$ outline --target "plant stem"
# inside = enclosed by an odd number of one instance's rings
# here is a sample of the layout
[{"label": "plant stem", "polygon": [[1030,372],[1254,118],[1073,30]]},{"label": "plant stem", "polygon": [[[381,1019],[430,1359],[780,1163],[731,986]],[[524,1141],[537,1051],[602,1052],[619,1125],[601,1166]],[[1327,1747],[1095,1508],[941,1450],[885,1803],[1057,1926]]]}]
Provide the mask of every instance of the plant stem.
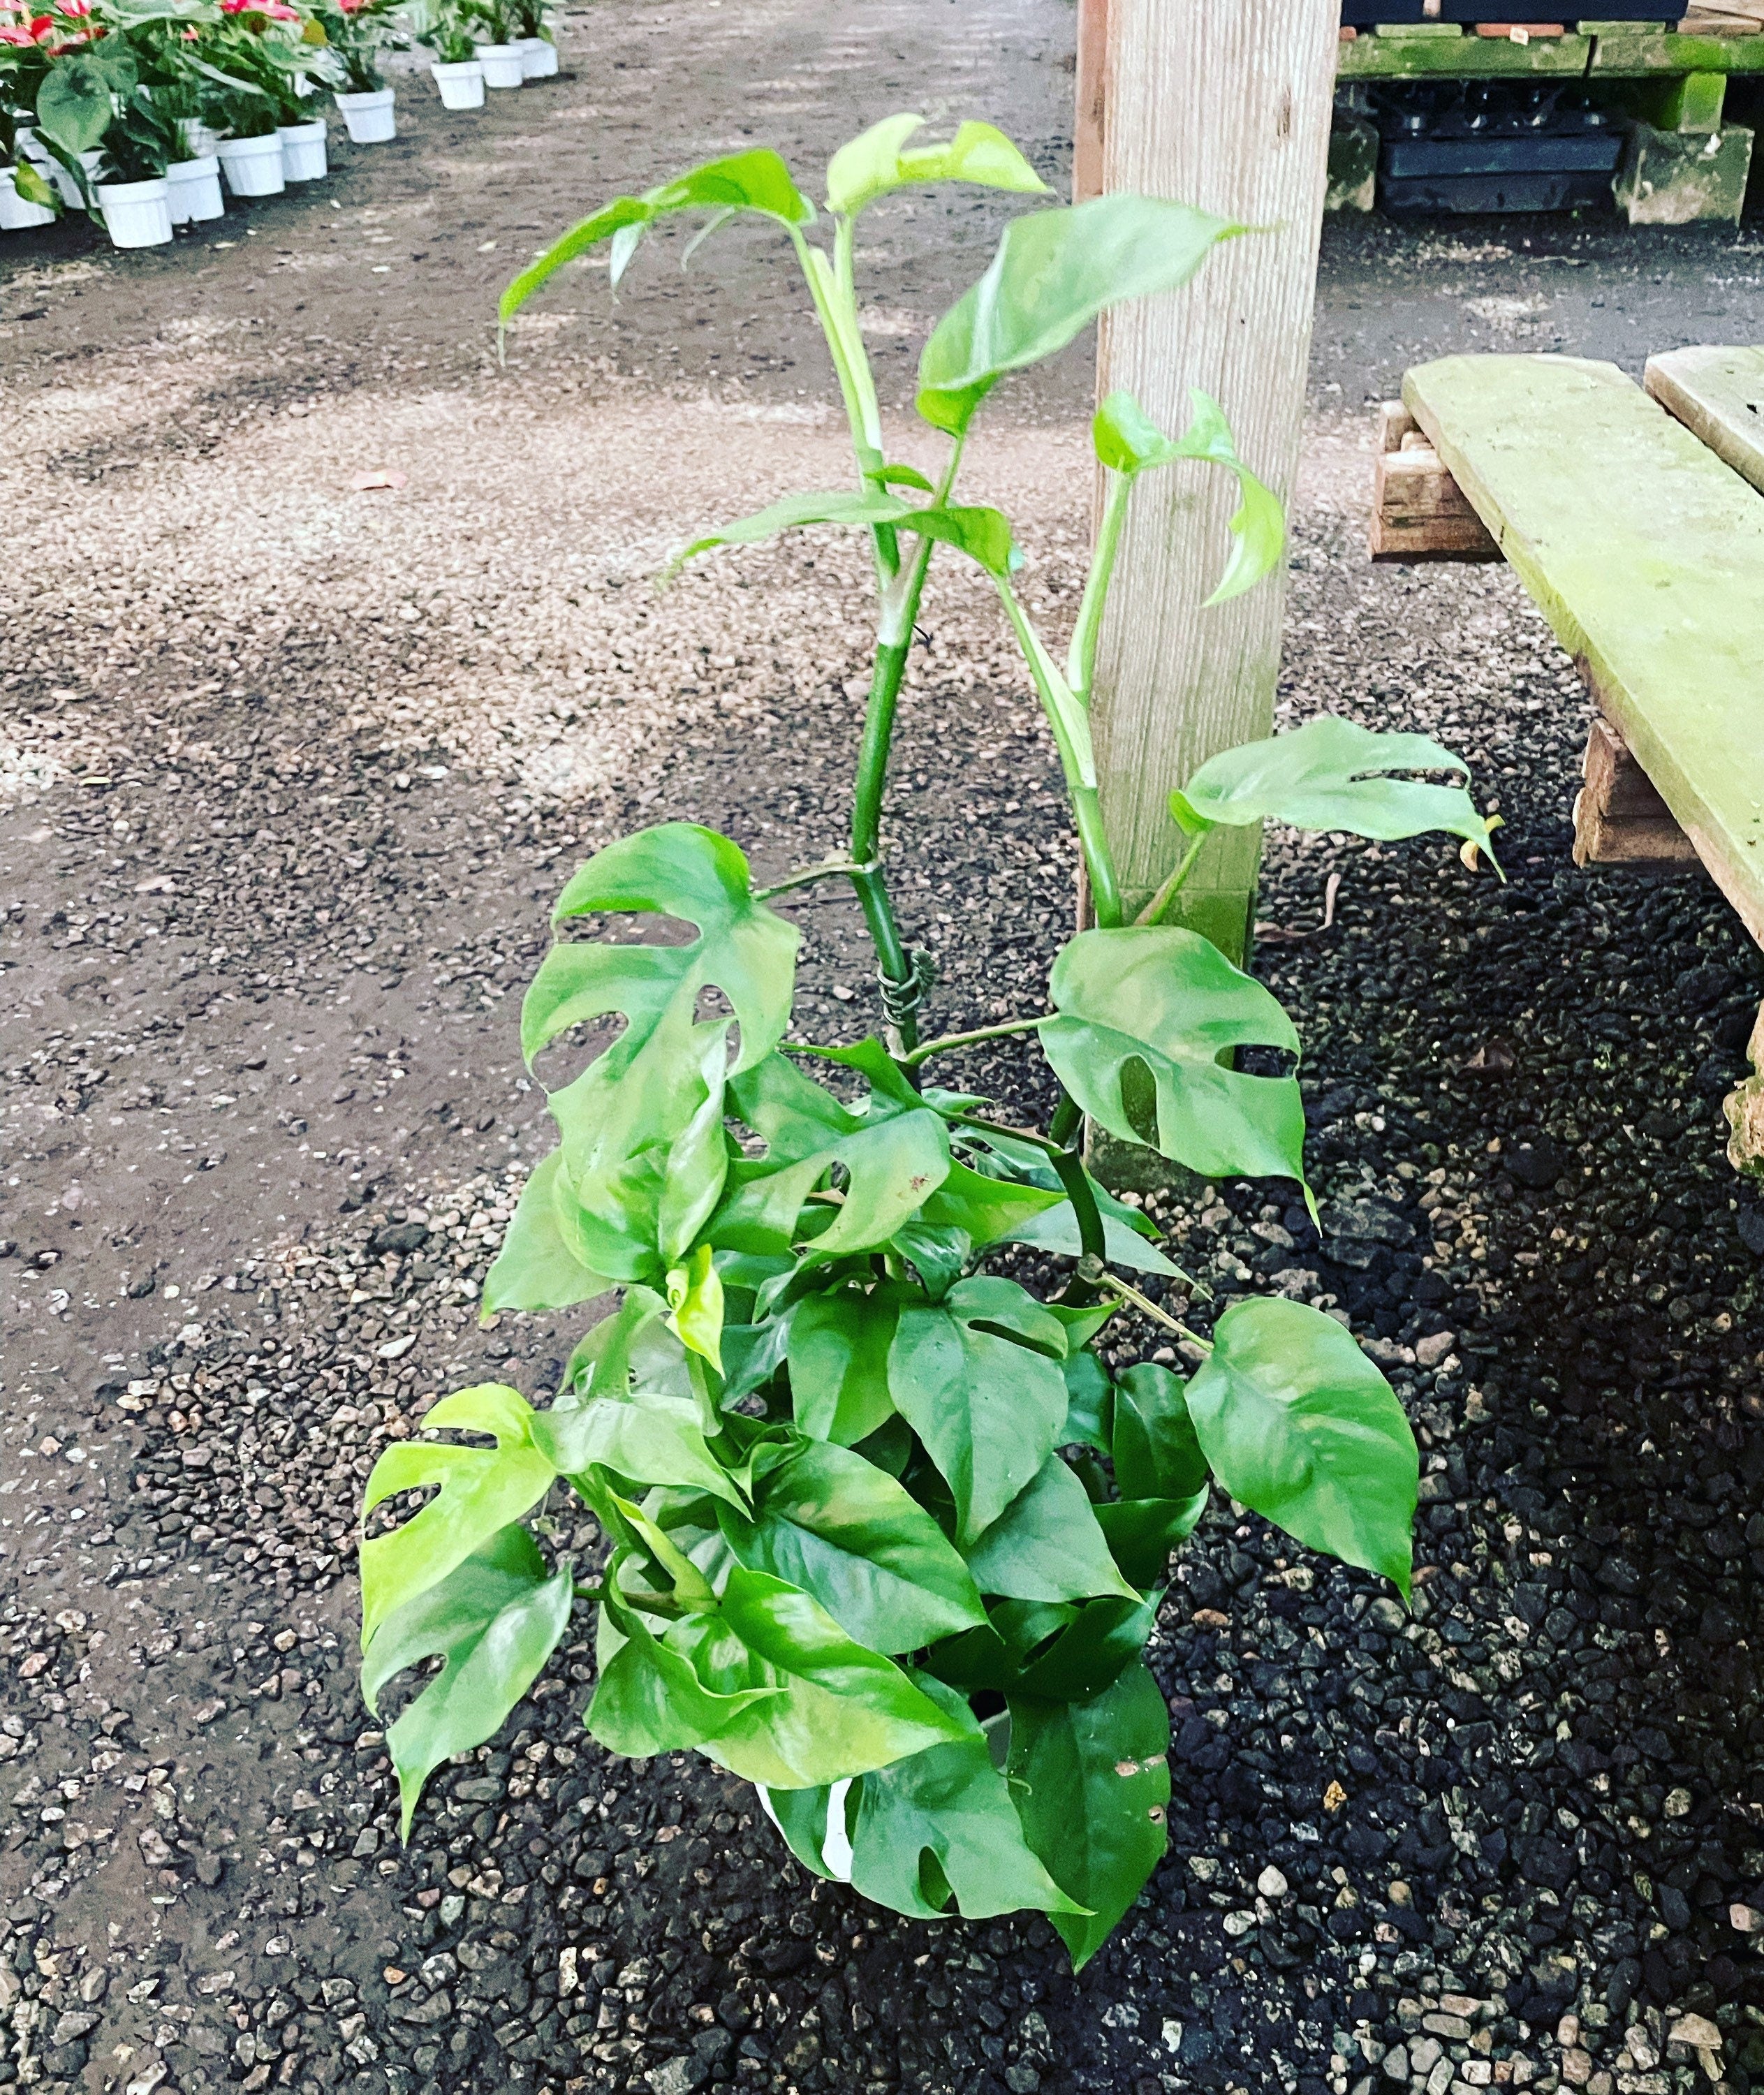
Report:
[{"label": "plant stem", "polygon": [[1147,1317],[1209,1355],[1214,1345],[1179,1320],[1172,1318],[1137,1289],[1112,1272],[1105,1272],[1098,1277],[1096,1285],[1134,1306]]},{"label": "plant stem", "polygon": [[753,892],[755,899],[766,900],[787,891],[815,883],[825,878],[847,876],[878,869],[875,865],[861,865],[847,859],[829,860],[798,870],[777,882]]},{"label": "plant stem", "polygon": [[1052,1146],[1062,1149],[1070,1147],[1082,1126],[1082,1110],[1069,1093],[1062,1091],[1061,1101],[1050,1122],[1049,1131]]},{"label": "plant stem", "polygon": [[1087,706],[1091,697],[1103,613],[1113,575],[1132,486],[1132,477],[1113,473],[1108,476],[1108,489],[1096,546],[1069,651],[1067,677],[1074,694]]},{"label": "plant stem", "polygon": [[1168,907],[1184,884],[1197,859],[1209,832],[1204,832],[1195,838],[1175,869],[1136,917],[1135,924],[1144,927],[1160,924]]},{"label": "plant stem", "polygon": [[904,1058],[908,1067],[916,1067],[933,1055],[988,1040],[1021,1034],[1035,1030],[1044,1021],[1038,1017],[943,1036],[919,1046]]},{"label": "plant stem", "polygon": [[1082,1158],[1076,1150],[1064,1150],[1055,1158],[1055,1167],[1073,1206],[1078,1228],[1080,1242],[1080,1263],[1061,1300],[1074,1306],[1086,1306],[1093,1298],[1097,1287],[1087,1270],[1091,1266],[1101,1270],[1107,1254],[1101,1216]]}]

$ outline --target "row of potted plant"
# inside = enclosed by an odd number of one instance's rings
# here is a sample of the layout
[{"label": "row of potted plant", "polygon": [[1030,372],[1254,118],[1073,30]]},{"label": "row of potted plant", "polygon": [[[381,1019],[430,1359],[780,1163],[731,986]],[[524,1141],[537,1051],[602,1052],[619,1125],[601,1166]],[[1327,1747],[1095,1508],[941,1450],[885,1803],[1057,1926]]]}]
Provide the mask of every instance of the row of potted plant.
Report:
[{"label": "row of potted plant", "polygon": [[314,97],[329,88],[355,143],[381,143],[395,137],[394,91],[380,68],[385,53],[419,41],[432,51],[437,88],[449,107],[480,106],[486,86],[507,87],[557,70],[542,0],[423,0],[403,11],[393,0],[0,0],[0,231],[44,224],[69,209],[93,211],[118,247],[168,242],[176,226],[223,215],[222,181],[235,197],[263,197],[328,173],[327,125]]}]

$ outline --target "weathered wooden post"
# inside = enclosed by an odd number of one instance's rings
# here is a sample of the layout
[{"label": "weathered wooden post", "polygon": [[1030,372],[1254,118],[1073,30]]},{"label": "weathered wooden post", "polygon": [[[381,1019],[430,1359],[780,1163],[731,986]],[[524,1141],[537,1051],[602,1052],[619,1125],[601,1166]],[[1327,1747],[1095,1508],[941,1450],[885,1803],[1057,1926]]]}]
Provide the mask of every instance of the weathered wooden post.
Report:
[{"label": "weathered wooden post", "polygon": [[[1130,388],[1161,426],[1179,433],[1189,420],[1188,387],[1200,385],[1217,398],[1235,430],[1242,455],[1283,499],[1291,498],[1299,451],[1333,102],[1340,0],[1080,0],[1078,137],[1078,181],[1100,160],[1102,186],[1180,199],[1262,230],[1218,249],[1192,285],[1175,294],[1131,304],[1104,319],[1099,347],[1099,392]],[[1183,842],[1167,812],[1167,794],[1215,751],[1270,732],[1286,592],[1283,569],[1249,594],[1213,611],[1201,608],[1226,557],[1231,483],[1196,466],[1146,475],[1135,494],[1100,652],[1094,712],[1103,808],[1130,913],[1146,902],[1173,868]],[[1244,952],[1261,845],[1258,832],[1231,829],[1211,838],[1170,918],[1204,932],[1235,958]]]}]

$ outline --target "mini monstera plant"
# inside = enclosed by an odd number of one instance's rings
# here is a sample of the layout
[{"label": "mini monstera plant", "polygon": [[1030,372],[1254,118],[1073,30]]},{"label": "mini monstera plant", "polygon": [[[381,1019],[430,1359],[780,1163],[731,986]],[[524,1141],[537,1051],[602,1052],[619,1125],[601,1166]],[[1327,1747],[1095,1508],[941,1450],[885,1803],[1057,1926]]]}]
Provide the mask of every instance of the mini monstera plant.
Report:
[{"label": "mini monstera plant", "polygon": [[[1239,1300],[1200,1339],[1145,1296],[1138,1279],[1174,1272],[1144,1220],[1091,1176],[1080,1143],[1086,1122],[1200,1173],[1304,1179],[1304,1117],[1296,1078],[1235,1068],[1239,1048],[1299,1049],[1293,1026],[1271,995],[1197,933],[1161,921],[1209,828],[1265,818],[1388,838],[1435,828],[1488,846],[1458,758],[1434,743],[1327,719],[1213,759],[1172,799],[1177,871],[1129,923],[1099,812],[1088,717],[1092,665],[1121,523],[1139,476],[1192,460],[1224,468],[1243,487],[1220,599],[1252,586],[1283,554],[1280,507],[1239,460],[1219,407],[1197,393],[1191,428],[1173,440],[1119,394],[1095,419],[1108,490],[1095,561],[1063,667],[1016,599],[1013,534],[999,510],[955,500],[957,472],[976,412],[1004,376],[1059,349],[1112,302],[1179,287],[1237,227],[1179,204],[1127,194],[1021,216],[923,348],[917,407],[945,448],[935,474],[890,457],[858,318],[852,229],[869,204],[908,183],[965,181],[1033,194],[1043,185],[1000,132],[975,123],[930,146],[906,115],[880,123],[833,158],[820,212],[770,151],[719,159],[579,224],[508,289],[503,320],[569,259],[609,240],[615,278],[656,220],[690,210],[769,221],[794,246],[830,347],[856,452],[854,488],[793,496],[698,538],[681,560],[817,522],[867,531],[878,573],[874,675],[856,777],[849,856],[757,891],[738,845],[705,828],[669,821],[612,843],[569,880],[520,1024],[527,1058],[587,1029],[619,1030],[549,1100],[560,1140],[530,1176],[484,1291],[486,1311],[548,1311],[621,1297],[589,1327],[547,1409],[500,1385],[450,1395],[372,1472],[361,1557],[366,1695],[425,1662],[432,1671],[386,1734],[410,1819],[430,1770],[491,1736],[584,1607],[598,1616],[598,1680],[585,1720],[596,1740],[634,1757],[690,1749],[751,1783],[803,1863],[908,1916],[1045,1912],[1081,1964],[1104,1942],[1165,1850],[1170,1727],[1144,1654],[1179,1547],[1218,1487],[1311,1547],[1408,1586],[1418,1455],[1396,1396],[1341,1323],[1291,1300]],[[979,564],[996,584],[1065,767],[1095,920],[1055,960],[1047,1010],[1014,1024],[921,1040],[929,973],[892,908],[881,828],[891,730],[927,564],[939,546]],[[873,936],[886,1026],[879,1038],[812,1043],[791,1036],[797,933],[779,899],[816,881],[849,882]],[[943,1051],[1013,1034],[1037,1037],[1065,1095],[1045,1133],[928,1079]],[[1096,1342],[1123,1303],[1182,1330],[1202,1363],[1188,1379],[1152,1362],[1111,1373]],[[525,1522],[561,1487],[591,1508],[605,1540],[597,1570],[547,1561]],[[1023,1244],[1074,1261],[1064,1292],[1040,1301],[1008,1270]],[[692,926],[686,941],[616,942],[595,920],[637,916]]]}]

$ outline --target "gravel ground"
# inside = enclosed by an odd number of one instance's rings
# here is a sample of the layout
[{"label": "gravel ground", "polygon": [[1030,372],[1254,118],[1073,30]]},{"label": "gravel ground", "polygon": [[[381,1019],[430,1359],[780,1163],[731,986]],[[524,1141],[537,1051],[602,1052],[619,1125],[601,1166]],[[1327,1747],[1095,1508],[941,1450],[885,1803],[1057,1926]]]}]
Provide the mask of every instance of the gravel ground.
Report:
[{"label": "gravel ground", "polygon": [[[1226,2091],[1450,2095],[1488,2085],[1654,2095],[1764,2080],[1764,1840],[1757,1570],[1764,1570],[1764,1217],[1723,1164],[1720,1115],[1764,967],[1706,882],[1583,876],[1566,856],[1584,699],[1535,616],[1500,570],[1370,571],[1361,553],[1370,436],[1360,405],[1439,346],[1575,346],[1618,355],[1732,332],[1756,240],[1525,225],[1330,229],[1283,704],[1435,731],[1468,754],[1505,818],[1506,889],[1438,849],[1273,840],[1260,965],[1304,1034],[1324,1238],[1257,1187],[1159,1206],[1181,1256],[1217,1293],[1272,1287],[1348,1312],[1409,1404],[1426,1464],[1416,1612],[1221,1507],[1191,1544],[1152,1654],[1178,1719],[1172,1854],[1113,1944],[1075,1983],[1043,1923],[908,1927],[802,1875],[740,1787],[700,1762],[612,1763],[581,1731],[590,1648],[575,1640],[492,1747],[440,1775],[401,1852],[387,1762],[354,1686],[351,1544],[360,1479],[441,1390],[487,1372],[544,1391],[569,1340],[538,1319],[476,1326],[476,1288],[543,1132],[514,1046],[514,1010],[564,873],[599,842],[665,812],[729,827],[769,875],[835,842],[860,708],[861,560],[820,539],[704,565],[658,599],[645,577],[689,527],[844,470],[808,343],[742,240],[704,253],[729,316],[765,315],[769,361],[725,381],[663,264],[606,319],[599,291],[493,370],[475,322],[507,263],[571,201],[725,142],[730,106],[805,158],[881,106],[960,90],[1061,169],[1070,15],[1055,0],[928,11],[766,1],[726,25],[695,8],[628,11],[583,83],[467,125],[421,111],[408,155],[348,157],[332,188],[357,236],[338,246],[324,196],[254,211],[257,245],[162,258],[97,259],[74,229],[2,256],[6,661],[0,668],[0,1066],[7,1070],[0,1187],[0,1944],[1,2082],[42,2090],[554,2090]],[[905,916],[941,956],[940,1026],[1031,1009],[1069,916],[1072,872],[1051,755],[987,599],[942,568],[904,722],[895,822]],[[1078,358],[1014,398],[973,468],[1019,518],[1049,622],[1070,614],[1087,491]],[[886,372],[989,244],[993,217],[939,211],[934,264],[878,220]],[[804,1030],[857,1033],[874,1018],[856,915],[837,899],[805,907]],[[1043,1104],[1008,1052],[965,1072],[1025,1111]],[[360,465],[408,471],[402,492],[353,493]]]}]

